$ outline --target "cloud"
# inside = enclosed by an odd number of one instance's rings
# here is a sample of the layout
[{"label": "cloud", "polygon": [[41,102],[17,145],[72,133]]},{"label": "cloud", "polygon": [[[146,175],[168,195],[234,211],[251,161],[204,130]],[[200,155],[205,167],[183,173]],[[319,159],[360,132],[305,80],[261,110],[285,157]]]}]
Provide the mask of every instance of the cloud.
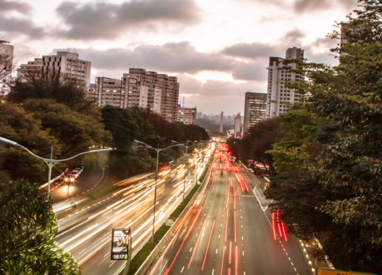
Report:
[{"label": "cloud", "polygon": [[304,0],[296,0],[294,4],[294,11],[298,14],[300,14],[306,12],[311,12],[319,10],[325,10],[329,9],[332,3],[332,1],[328,0],[308,0],[310,1]]},{"label": "cloud", "polygon": [[28,19],[12,17],[5,17],[0,15],[0,31],[14,35],[14,33],[21,34],[23,34],[33,39],[41,38],[45,35],[45,31],[42,27],[35,26],[34,22]]},{"label": "cloud", "polygon": [[314,12],[323,10],[324,11],[330,10],[331,9],[336,5],[346,9],[347,10],[355,9],[357,6],[358,1],[356,0],[340,0],[336,1],[326,0],[296,0],[294,4],[294,10],[296,14],[309,13],[307,14]]},{"label": "cloud", "polygon": [[254,60],[258,58],[266,58],[275,53],[275,47],[272,46],[268,44],[263,44],[259,42],[249,43],[241,43],[235,44],[224,49],[222,52],[227,55],[238,57],[254,59]]},{"label": "cloud", "polygon": [[287,32],[279,41],[280,42],[284,45],[288,45],[286,46],[289,47],[297,46],[297,47],[302,44],[301,39],[305,37],[305,34],[300,30],[296,28],[292,30]]},{"label": "cloud", "polygon": [[221,53],[231,56],[243,58],[247,58],[252,60],[256,60],[259,58],[265,58],[267,59],[271,56],[284,56],[287,48],[295,46],[300,48],[302,44],[301,39],[305,37],[301,30],[297,29],[293,29],[285,34],[285,35],[278,40],[276,45],[264,44],[259,42],[247,43],[240,43],[232,45],[223,49]]},{"label": "cloud", "polygon": [[156,31],[160,28],[166,28],[166,30],[175,31],[181,30],[188,26],[193,25],[199,22],[201,18],[200,13],[200,9],[193,0],[135,0],[119,4],[115,4],[106,2],[89,2],[81,5],[76,2],[65,1],[57,7],[57,12],[69,29],[59,31],[59,35],[71,39],[83,40],[100,39],[113,39],[127,31],[133,34],[143,29],[146,31]]},{"label": "cloud", "polygon": [[219,113],[224,110],[225,115],[231,115],[240,112],[243,114],[244,108],[244,102],[245,92],[249,91],[266,92],[266,82],[249,81],[245,83],[236,83],[228,81],[208,80],[205,83],[197,80],[190,76],[183,74],[177,76],[180,83],[180,99],[184,95],[186,96],[185,105],[191,107],[197,106],[198,110],[204,113]]},{"label": "cloud", "polygon": [[150,45],[141,45],[132,50],[120,48],[114,48],[106,50],[86,49],[76,49],[80,54],[80,58],[91,61],[93,67],[97,70],[105,71],[110,70],[121,70],[121,74],[128,71],[129,68],[135,67],[162,72],[170,72],[193,74],[204,71],[211,71],[222,72],[231,74],[235,80],[261,80],[265,79],[265,73],[266,62],[243,62],[235,59],[220,52],[216,53],[205,53],[197,51],[189,42],[182,42],[178,43],[168,43],[160,46]]},{"label": "cloud", "polygon": [[355,9],[357,8],[358,0],[339,0],[339,4],[344,8],[350,11],[351,10]]},{"label": "cloud", "polygon": [[37,57],[39,56],[39,52],[34,49],[26,45],[18,45],[18,46],[14,48],[14,60],[19,64],[21,64],[21,62],[25,62],[28,60],[32,60]]},{"label": "cloud", "polygon": [[[4,33],[9,37],[15,37],[15,33],[17,35],[23,34],[31,38],[39,38],[43,36],[45,32],[43,28],[36,26],[33,21],[29,19],[29,16],[34,9],[27,3],[20,1],[10,1],[0,0],[0,32]],[[16,12],[23,16],[19,17],[9,16],[10,12]]]},{"label": "cloud", "polygon": [[147,45],[141,45],[132,50],[120,48],[114,48],[106,50],[86,49],[77,49],[82,58],[90,60],[93,67],[101,69],[127,69],[133,67],[141,67],[153,70],[194,74],[202,70],[213,71],[228,71],[232,70],[235,60],[227,58],[219,54],[198,52],[189,42],[182,42],[180,43],[168,43],[161,46]]},{"label": "cloud", "polygon": [[29,4],[21,1],[14,1],[0,0],[0,13],[8,12],[11,11],[15,11],[22,14],[30,14],[33,9]]}]

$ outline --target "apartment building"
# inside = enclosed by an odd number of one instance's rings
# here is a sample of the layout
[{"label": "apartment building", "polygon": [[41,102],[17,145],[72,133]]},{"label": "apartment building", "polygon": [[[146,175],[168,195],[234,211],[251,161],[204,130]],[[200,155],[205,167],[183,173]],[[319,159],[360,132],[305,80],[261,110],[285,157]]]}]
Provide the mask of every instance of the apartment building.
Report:
[{"label": "apartment building", "polygon": [[91,62],[79,59],[79,54],[73,51],[69,51],[59,50],[56,55],[45,55],[41,58],[37,58],[33,61],[31,61],[26,64],[21,65],[18,71],[18,77],[22,77],[25,72],[48,73],[52,72],[59,73],[69,78],[78,80],[85,84],[87,90],[89,89],[90,83],[91,66]]},{"label": "apartment building", "polygon": [[110,105],[122,108],[129,108],[138,107],[150,110],[161,115],[162,117],[171,122],[177,121],[178,115],[179,84],[176,77],[174,77],[139,68],[130,68],[128,73],[124,73],[121,80],[113,79],[105,77],[96,77],[96,84],[90,86],[87,97],[91,100],[94,100],[96,106],[101,107],[106,105]]},{"label": "apartment building", "polygon": [[266,109],[267,103],[267,93],[246,92],[245,95],[244,117],[243,134],[245,137],[248,133],[248,129],[260,121],[266,118],[267,108]]},{"label": "apartment building", "polygon": [[23,78],[26,72],[35,73],[42,73],[42,66],[43,68],[42,58],[35,58],[34,61],[28,61],[27,64],[21,64],[19,68],[17,70],[17,78]]},{"label": "apartment building", "polygon": [[14,47],[13,45],[9,45],[9,42],[4,40],[0,40],[0,55],[1,53],[4,59],[5,60],[1,60],[3,64],[0,64],[0,70],[4,68],[4,72],[5,74],[5,70],[11,72],[3,77],[3,73],[1,73],[2,78],[0,80],[0,95],[4,95],[3,96],[8,94],[10,90],[10,86],[9,85],[12,79],[11,71],[13,68]]},{"label": "apartment building", "polygon": [[197,108],[181,107],[179,104],[178,109],[178,114],[177,121],[182,122],[185,124],[196,124],[196,118]]},{"label": "apartment building", "polygon": [[124,92],[122,83],[122,79],[115,79],[104,77],[96,77],[95,84],[91,84],[89,89],[88,96],[94,100],[96,106],[103,107],[109,105],[116,107],[123,108],[124,96]]},{"label": "apartment building", "polygon": [[267,67],[268,73],[267,100],[267,112],[266,117],[269,118],[276,117],[287,112],[290,106],[295,103],[301,101],[302,95],[298,93],[293,89],[290,89],[285,86],[285,81],[290,81],[303,80],[304,76],[300,74],[291,73],[288,68],[296,69],[296,64],[283,65],[283,60],[300,59],[304,59],[304,50],[296,47],[287,49],[285,58],[277,57],[270,57],[269,62],[269,67]]}]

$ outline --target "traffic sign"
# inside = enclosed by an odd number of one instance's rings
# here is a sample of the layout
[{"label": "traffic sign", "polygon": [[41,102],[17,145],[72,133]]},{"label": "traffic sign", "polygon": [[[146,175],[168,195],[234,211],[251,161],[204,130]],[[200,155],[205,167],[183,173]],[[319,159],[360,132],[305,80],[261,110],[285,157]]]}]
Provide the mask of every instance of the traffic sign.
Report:
[{"label": "traffic sign", "polygon": [[320,268],[316,268],[316,275],[350,275],[354,274],[363,275],[378,275],[375,273],[367,273],[363,272],[347,271],[334,269]]},{"label": "traffic sign", "polygon": [[129,257],[129,240],[130,230],[128,229],[113,229],[112,232],[112,237],[111,256],[111,260],[127,260]]}]

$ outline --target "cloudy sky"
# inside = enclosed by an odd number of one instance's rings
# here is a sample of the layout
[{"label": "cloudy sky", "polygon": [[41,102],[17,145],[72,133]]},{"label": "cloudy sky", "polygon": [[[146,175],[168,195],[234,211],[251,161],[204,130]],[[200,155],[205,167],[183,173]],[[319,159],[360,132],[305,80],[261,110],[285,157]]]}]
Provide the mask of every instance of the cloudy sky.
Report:
[{"label": "cloudy sky", "polygon": [[58,49],[74,49],[79,53],[81,59],[92,61],[92,83],[96,75],[119,78],[132,67],[137,67],[177,76],[180,83],[180,98],[185,97],[186,106],[197,106],[199,112],[216,114],[223,110],[226,115],[244,111],[244,95],[245,91],[266,92],[267,67],[269,56],[284,56],[287,48],[295,46],[305,49],[305,56],[310,61],[336,65],[336,61],[330,54],[329,50],[339,42],[325,37],[332,30],[334,22],[346,20],[346,15],[357,7],[357,0],[80,0],[72,1],[50,0],[0,0],[0,38],[11,42],[15,47],[15,59],[19,65],[40,56],[53,53]]}]

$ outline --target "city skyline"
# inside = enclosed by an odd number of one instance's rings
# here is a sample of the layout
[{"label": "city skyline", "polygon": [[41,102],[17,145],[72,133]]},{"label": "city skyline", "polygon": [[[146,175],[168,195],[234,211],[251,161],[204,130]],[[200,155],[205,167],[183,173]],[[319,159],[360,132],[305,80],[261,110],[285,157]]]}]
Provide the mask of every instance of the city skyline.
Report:
[{"label": "city skyline", "polygon": [[[237,1],[188,1],[168,0],[159,2],[151,0],[141,1],[81,1],[77,3],[66,1],[10,1],[0,0],[0,37],[15,46],[15,61],[20,65],[43,55],[55,54],[58,49],[74,48],[83,59],[92,62],[91,84],[99,76],[119,78],[121,72],[133,67],[161,72],[178,77],[181,84],[180,99],[185,95],[187,106],[195,106],[204,113],[244,113],[244,96],[247,91],[267,93],[267,64],[270,56],[283,56],[285,49],[296,46],[304,49],[307,60],[335,65],[336,61],[330,54],[329,49],[339,43],[324,36],[332,30],[333,21],[346,20],[345,15],[356,7],[356,1],[338,1],[334,3],[327,1],[275,1],[265,2],[245,0]],[[220,102],[216,105],[216,96]]]}]

